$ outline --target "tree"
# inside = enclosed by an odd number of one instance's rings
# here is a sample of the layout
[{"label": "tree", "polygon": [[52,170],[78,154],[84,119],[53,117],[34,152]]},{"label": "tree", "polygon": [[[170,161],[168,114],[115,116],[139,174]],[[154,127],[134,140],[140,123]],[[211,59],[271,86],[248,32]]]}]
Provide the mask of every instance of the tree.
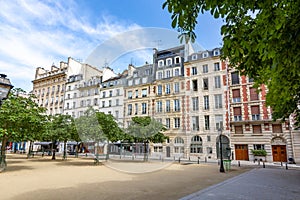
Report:
[{"label": "tree", "polygon": [[131,135],[135,141],[136,142],[140,142],[144,143],[144,161],[148,161],[147,154],[147,145],[149,142],[160,143],[164,142],[164,140],[168,138],[161,132],[166,130],[166,129],[163,124],[162,124],[154,119],[153,119],[148,116],[144,117],[134,117],[132,118],[132,122],[127,129],[127,134]]},{"label": "tree", "polygon": [[33,100],[34,97],[30,94],[28,98],[21,95],[24,91],[18,88],[12,90],[12,91],[7,99],[3,102],[0,111],[0,138],[2,141],[0,161],[1,168],[6,169],[6,154],[5,156],[6,148],[6,143],[9,141],[17,141],[28,140],[32,141],[39,136],[44,129],[45,115],[45,109],[38,106]]},{"label": "tree", "polygon": [[[67,141],[70,140],[76,139],[77,133],[73,117],[69,115],[59,114],[57,114],[53,116],[52,115],[49,128],[50,134],[50,139],[51,137],[53,144],[51,145],[55,146],[54,143],[56,143],[58,141],[63,141],[64,143],[64,147],[63,158],[65,161],[67,153],[66,151],[67,149]],[[55,159],[55,148],[51,151],[53,151],[53,155],[52,159]]]},{"label": "tree", "polygon": [[220,1],[198,0],[167,0],[163,5],[172,15],[172,27],[178,29],[182,36],[186,36],[193,41],[197,38],[194,32],[197,22],[198,14],[208,11],[216,18],[222,17],[225,22],[221,29],[221,33],[223,36],[222,58],[230,61],[229,65],[239,70],[242,74],[254,79],[256,86],[263,84],[267,86],[269,91],[266,97],[267,105],[272,106],[273,120],[280,119],[284,120],[293,114],[299,126],[300,118],[300,108],[298,107],[300,100],[300,75],[299,71],[300,61],[300,52],[298,51],[300,46],[300,24],[298,21],[300,18],[300,1],[279,0],[273,1],[236,1],[230,0]]}]

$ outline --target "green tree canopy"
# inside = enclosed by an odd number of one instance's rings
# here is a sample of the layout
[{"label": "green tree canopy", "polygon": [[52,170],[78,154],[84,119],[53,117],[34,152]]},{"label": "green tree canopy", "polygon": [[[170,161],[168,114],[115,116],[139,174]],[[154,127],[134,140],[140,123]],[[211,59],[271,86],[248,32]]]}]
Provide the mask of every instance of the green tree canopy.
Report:
[{"label": "green tree canopy", "polygon": [[267,105],[272,106],[273,119],[284,119],[294,113],[298,122],[300,122],[300,110],[298,106],[300,101],[300,73],[299,69],[300,63],[300,54],[299,50],[300,44],[300,23],[298,22],[300,18],[300,1],[279,0],[271,1],[241,1],[229,0],[221,1],[199,0],[167,0],[163,5],[172,15],[172,27],[177,28],[181,34],[192,41],[196,39],[196,35],[194,31],[197,24],[197,20],[198,14],[208,11],[216,18],[220,17],[224,19],[224,24],[221,29],[221,33],[223,36],[223,60],[228,59],[230,66],[237,68],[243,74],[253,78],[257,85],[263,84],[267,85],[269,91],[267,95]]}]

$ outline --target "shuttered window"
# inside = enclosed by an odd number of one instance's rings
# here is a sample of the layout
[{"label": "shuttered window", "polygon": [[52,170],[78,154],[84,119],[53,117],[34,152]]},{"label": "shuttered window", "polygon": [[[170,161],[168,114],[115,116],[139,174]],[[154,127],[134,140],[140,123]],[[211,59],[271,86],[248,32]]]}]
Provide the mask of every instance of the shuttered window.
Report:
[{"label": "shuttered window", "polygon": [[233,108],[234,114],[234,116],[239,115],[243,114],[242,113],[241,110],[241,107],[235,107]]},{"label": "shuttered window", "polygon": [[273,133],[282,133],[282,125],[280,124],[273,124],[272,127]]},{"label": "shuttered window", "polygon": [[260,114],[259,107],[260,106],[251,106],[251,111],[252,115],[256,114]]},{"label": "shuttered window", "polygon": [[235,134],[243,134],[243,130],[242,126],[235,126]]},{"label": "shuttered window", "polygon": [[251,101],[255,100],[259,100],[259,98],[258,93],[256,88],[250,88],[250,99]]},{"label": "shuttered window", "polygon": [[262,125],[254,125],[252,126],[253,128],[253,133],[255,134],[262,133],[261,126]]}]

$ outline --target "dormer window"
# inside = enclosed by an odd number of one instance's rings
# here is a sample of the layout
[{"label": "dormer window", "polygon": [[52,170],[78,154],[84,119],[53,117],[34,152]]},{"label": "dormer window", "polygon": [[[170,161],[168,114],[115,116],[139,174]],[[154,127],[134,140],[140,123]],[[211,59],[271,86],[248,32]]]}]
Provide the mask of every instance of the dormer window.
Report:
[{"label": "dormer window", "polygon": [[214,55],[215,56],[219,56],[220,55],[220,51],[221,50],[217,49],[216,50],[215,49],[213,53]]},{"label": "dormer window", "polygon": [[173,65],[172,64],[172,59],[170,58],[166,60],[167,66]]},{"label": "dormer window", "polygon": [[196,60],[197,58],[197,54],[193,54],[195,55],[192,55],[192,60]]},{"label": "dormer window", "polygon": [[165,61],[161,60],[159,61],[158,62],[158,66],[160,67],[164,66],[164,62]]},{"label": "dormer window", "polygon": [[203,53],[203,58],[207,58],[208,57],[208,53],[206,52]]},{"label": "dormer window", "polygon": [[180,63],[180,57],[178,56],[176,57],[175,58],[175,64],[176,64]]}]

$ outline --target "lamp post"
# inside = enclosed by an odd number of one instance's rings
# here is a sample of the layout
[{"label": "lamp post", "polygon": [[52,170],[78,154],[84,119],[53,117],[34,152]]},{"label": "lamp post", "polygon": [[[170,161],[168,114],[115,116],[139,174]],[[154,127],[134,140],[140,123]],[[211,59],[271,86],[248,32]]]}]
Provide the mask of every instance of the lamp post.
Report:
[{"label": "lamp post", "polygon": [[220,172],[223,173],[225,172],[224,168],[223,159],[222,144],[222,130],[220,127],[218,130],[219,134],[220,148]]},{"label": "lamp post", "polygon": [[[10,82],[10,81],[5,74],[0,74],[0,108],[2,104],[2,101],[6,99],[7,98],[10,91],[13,87]],[[5,139],[4,141],[3,139],[2,144],[0,151],[0,171],[4,170],[6,168],[5,153],[6,148]]]}]

